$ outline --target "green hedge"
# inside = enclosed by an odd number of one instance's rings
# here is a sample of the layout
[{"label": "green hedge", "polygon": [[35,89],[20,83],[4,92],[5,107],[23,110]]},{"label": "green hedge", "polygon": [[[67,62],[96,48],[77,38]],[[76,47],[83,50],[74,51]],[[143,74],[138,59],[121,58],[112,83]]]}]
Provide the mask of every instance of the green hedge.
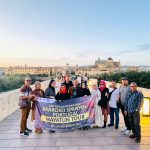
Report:
[{"label": "green hedge", "polygon": [[147,88],[150,89],[150,72],[137,72],[133,71],[131,72],[125,72],[117,73],[105,74],[107,73],[103,74],[102,74],[94,76],[94,78],[97,78],[99,80],[105,80],[110,81],[114,80],[119,83],[121,83],[121,77],[125,77],[124,76],[128,78],[129,82],[129,83],[134,82],[136,82],[139,87]]},{"label": "green hedge", "polygon": [[[28,74],[26,75],[5,75],[0,77],[0,92],[4,92],[20,88],[24,83],[25,76],[26,77],[30,77],[32,80],[32,84],[35,83],[36,79],[37,76]],[[44,80],[39,80],[42,81]]]}]

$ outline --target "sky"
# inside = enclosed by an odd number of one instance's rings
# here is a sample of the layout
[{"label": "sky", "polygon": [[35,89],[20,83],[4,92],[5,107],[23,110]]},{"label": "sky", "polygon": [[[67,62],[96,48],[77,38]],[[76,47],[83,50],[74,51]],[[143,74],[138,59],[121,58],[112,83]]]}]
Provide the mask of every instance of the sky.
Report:
[{"label": "sky", "polygon": [[27,64],[29,66],[64,66],[68,61],[70,65],[92,65],[99,56],[101,60],[105,60],[109,57],[111,57],[116,61],[121,61],[121,65],[150,65],[150,58],[149,60],[150,52],[150,8],[149,10],[150,0],[0,0],[0,66],[8,66],[23,65]]}]

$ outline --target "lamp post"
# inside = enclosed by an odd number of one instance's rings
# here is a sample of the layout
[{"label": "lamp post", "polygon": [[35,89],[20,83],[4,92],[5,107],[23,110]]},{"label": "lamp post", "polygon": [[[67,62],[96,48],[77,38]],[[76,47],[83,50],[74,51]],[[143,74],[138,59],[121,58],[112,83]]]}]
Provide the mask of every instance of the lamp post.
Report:
[{"label": "lamp post", "polygon": [[143,101],[144,101],[141,112],[143,117],[149,117],[150,115],[150,98],[148,97],[144,97]]}]

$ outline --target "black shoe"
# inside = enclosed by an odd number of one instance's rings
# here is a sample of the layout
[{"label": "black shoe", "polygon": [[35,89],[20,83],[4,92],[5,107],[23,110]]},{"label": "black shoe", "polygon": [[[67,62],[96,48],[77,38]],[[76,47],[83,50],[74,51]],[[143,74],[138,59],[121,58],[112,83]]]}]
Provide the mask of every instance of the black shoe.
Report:
[{"label": "black shoe", "polygon": [[108,128],[109,127],[115,126],[112,124],[108,124]]},{"label": "black shoe", "polygon": [[133,134],[128,137],[132,138],[135,138],[135,135]]},{"label": "black shoe", "polygon": [[88,130],[88,127],[86,126],[82,128],[84,129],[82,130]]},{"label": "black shoe", "polygon": [[104,121],[104,126],[103,124],[102,128],[106,128],[106,121]]},{"label": "black shoe", "polygon": [[140,143],[141,139],[137,138],[135,140],[136,143]]},{"label": "black shoe", "polygon": [[32,133],[32,130],[27,128],[26,129],[25,131],[28,133]]},{"label": "black shoe", "polygon": [[115,129],[118,129],[118,125],[115,125]]},{"label": "black shoe", "polygon": [[29,136],[29,135],[25,130],[24,132],[20,132],[20,136]]},{"label": "black shoe", "polygon": [[48,132],[55,133],[55,131],[53,130],[51,130]]}]

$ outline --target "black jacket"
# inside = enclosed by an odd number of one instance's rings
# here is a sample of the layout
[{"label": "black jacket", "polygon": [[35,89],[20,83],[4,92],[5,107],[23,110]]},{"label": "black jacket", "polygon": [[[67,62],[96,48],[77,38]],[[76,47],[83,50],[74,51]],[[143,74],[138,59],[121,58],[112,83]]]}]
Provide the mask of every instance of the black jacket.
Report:
[{"label": "black jacket", "polygon": [[109,101],[107,96],[105,95],[106,93],[109,94],[109,90],[110,89],[106,88],[101,92],[101,96],[100,105],[101,107],[106,108],[108,107],[108,101]]},{"label": "black jacket", "polygon": [[74,86],[73,85],[72,81],[68,81],[70,82],[68,83],[67,84],[65,80],[62,84],[64,84],[66,86],[67,90],[68,91],[70,87]]},{"label": "black jacket", "polygon": [[80,88],[79,94],[79,98],[80,97],[87,95],[87,96],[91,95],[91,94],[88,88]]},{"label": "black jacket", "polygon": [[70,95],[68,93],[64,94],[60,94],[59,91],[55,97],[56,100],[65,100],[70,99]]}]

